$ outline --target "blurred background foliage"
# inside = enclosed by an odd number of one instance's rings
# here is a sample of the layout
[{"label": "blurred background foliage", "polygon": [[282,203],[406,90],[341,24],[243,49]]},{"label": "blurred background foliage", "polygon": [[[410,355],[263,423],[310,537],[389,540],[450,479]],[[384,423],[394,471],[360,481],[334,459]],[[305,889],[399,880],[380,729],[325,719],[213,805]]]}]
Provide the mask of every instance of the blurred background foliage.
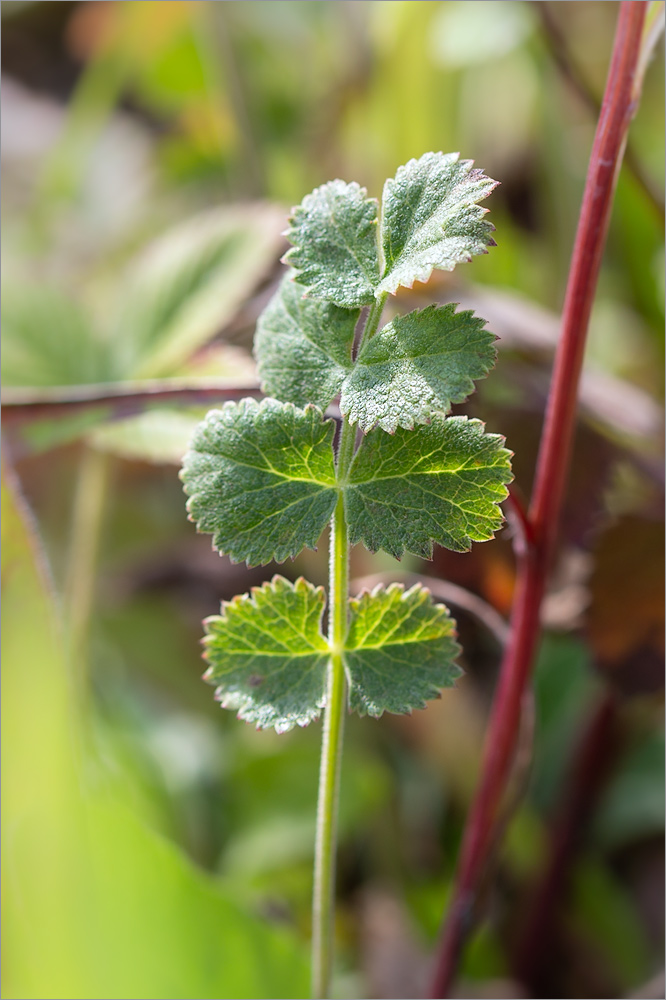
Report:
[{"label": "blurred background foliage", "polygon": [[[400,164],[431,149],[458,150],[502,182],[490,204],[499,247],[467,267],[400,294],[391,308],[404,311],[436,298],[476,309],[500,337],[498,366],[465,409],[508,437],[520,490],[529,495],[568,262],[617,12],[617,3],[231,0],[223,2],[2,3],[3,408],[7,481],[3,494],[3,741],[5,997],[299,997],[305,994],[319,726],[281,736],[252,730],[218,708],[200,677],[200,621],[224,600],[270,577],[274,567],[249,570],[217,556],[186,520],[177,467],[193,425],[210,401],[258,392],[250,348],[255,320],[277,285],[287,210],[315,186],[335,176],[360,181],[375,195]],[[663,51],[650,66],[619,185],[586,357],[580,421],[555,573],[543,613],[546,631],[514,785],[524,796],[510,821],[487,894],[486,915],[464,959],[462,996],[659,996],[663,935],[663,528],[662,413],[664,388]],[[343,771],[336,996],[421,996],[450,883],[465,813],[477,777],[481,739],[513,592],[511,528],[464,556],[439,550],[431,565],[353,551],[352,576],[423,574],[458,617],[466,675],[459,688],[410,718],[350,719]],[[325,584],[326,545],[280,568]],[[144,394],[154,386],[188,392],[156,403]]]}]

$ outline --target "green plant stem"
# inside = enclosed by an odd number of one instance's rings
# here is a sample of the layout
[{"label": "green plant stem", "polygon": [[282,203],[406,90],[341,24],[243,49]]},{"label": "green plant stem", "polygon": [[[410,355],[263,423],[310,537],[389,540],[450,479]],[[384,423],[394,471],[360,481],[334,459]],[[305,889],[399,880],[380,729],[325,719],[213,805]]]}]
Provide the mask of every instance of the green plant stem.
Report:
[{"label": "green plant stem", "polygon": [[73,673],[75,694],[82,703],[87,699],[87,682],[86,673],[88,634],[94,595],[94,580],[108,474],[108,457],[104,454],[86,446],[81,457],[75,492],[64,592],[64,607],[69,650]]},{"label": "green plant stem", "polygon": [[[348,626],[349,572],[349,538],[343,498],[341,491],[331,522],[329,569],[329,624],[328,635],[331,654],[329,664],[323,738],[320,769],[315,855],[312,930],[312,995],[320,1000],[329,995],[333,953],[335,866],[340,775],[347,691],[344,655]],[[337,457],[337,479],[339,484],[346,478],[353,456],[357,430],[343,418]],[[358,349],[377,331],[387,296],[383,294],[370,308]]]},{"label": "green plant stem", "polygon": [[326,709],[321,760],[317,822],[313,908],[312,969],[312,995],[319,1000],[328,995],[331,975],[334,910],[334,892],[340,765],[342,750],[347,688],[342,649],[346,638],[349,573],[349,555],[348,534],[343,499],[340,495],[333,517],[331,529],[329,611],[329,640],[332,652],[329,664]]},{"label": "green plant stem", "polygon": [[372,338],[376,332],[381,318],[386,301],[389,294],[385,292],[378,296],[369,310],[362,336],[358,346],[358,354],[366,341]]}]

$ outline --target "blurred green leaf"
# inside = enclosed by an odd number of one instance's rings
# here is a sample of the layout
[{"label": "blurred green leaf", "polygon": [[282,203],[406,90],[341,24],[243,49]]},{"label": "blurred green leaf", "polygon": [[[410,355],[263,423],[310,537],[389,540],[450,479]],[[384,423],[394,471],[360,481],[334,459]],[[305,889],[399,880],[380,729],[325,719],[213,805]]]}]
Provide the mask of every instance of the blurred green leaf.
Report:
[{"label": "blurred green leaf", "polygon": [[535,669],[535,698],[536,722],[534,760],[531,779],[531,794],[540,809],[546,810],[552,806],[562,784],[566,771],[571,765],[572,733],[578,732],[599,694],[600,683],[591,669],[587,648],[581,641],[568,637],[548,635],[542,641]]},{"label": "blurred green leaf", "polygon": [[[47,451],[52,448],[75,441],[109,419],[112,412],[110,407],[104,406],[92,407],[81,412],[61,416],[54,419],[44,419],[28,422],[21,428],[19,433],[32,452],[37,453]],[[114,425],[110,424],[108,428],[112,429]]]},{"label": "blurred green leaf", "polygon": [[567,922],[569,926],[599,953],[599,959],[611,973],[619,978],[622,992],[636,987],[652,973],[651,958],[639,916],[631,897],[615,877],[597,862],[587,859],[575,873],[573,892],[574,899]]},{"label": "blurred green leaf", "polygon": [[280,240],[281,212],[272,205],[254,205],[245,207],[209,210],[171,229],[131,263],[112,289],[115,320],[95,323],[85,306],[63,291],[43,285],[19,284],[6,289],[2,305],[3,342],[2,383],[13,386],[50,386],[101,383],[176,374],[196,352],[227,324],[273,263]]},{"label": "blurred green leaf", "polygon": [[[115,318],[107,322],[105,313],[95,323],[90,310],[60,289],[18,283],[6,289],[2,303],[3,348],[2,385],[34,388],[116,382],[176,374],[189,368],[197,375],[211,371],[250,384],[255,381],[250,357],[244,358],[238,349],[208,350],[208,369],[192,362],[193,355],[226,325],[249,296],[276,257],[282,220],[281,211],[270,204],[210,210],[167,232],[126,268],[125,286],[120,294],[122,275],[113,286]],[[97,428],[89,437],[91,445],[124,457],[154,462],[180,462],[196,422],[173,410],[162,408],[143,415]],[[41,423],[21,433],[30,446],[41,451],[80,437],[93,426],[104,422],[108,411],[101,406],[79,416]]]},{"label": "blurred green leaf", "polygon": [[194,413],[166,408],[155,408],[137,416],[119,421],[108,422],[88,435],[88,443],[99,450],[109,452],[123,458],[154,463],[180,465],[194,431],[204,414],[201,410]]},{"label": "blurred green leaf", "polygon": [[111,346],[95,329],[83,306],[63,291],[46,285],[17,284],[4,287],[2,299],[2,385],[39,387],[111,381],[120,374],[114,363]]},{"label": "blurred green leaf", "polygon": [[[270,731],[244,731],[247,738],[238,744],[229,811],[233,813],[234,829],[222,855],[222,871],[231,878],[256,877],[270,872],[272,881],[266,884],[267,891],[272,892],[281,867],[306,865],[303,905],[309,909],[311,887],[309,870],[313,857],[321,731],[316,723],[306,730],[273,739]],[[390,772],[380,756],[370,750],[367,743],[358,744],[354,738],[353,720],[350,720],[347,745],[343,755],[339,822],[342,839],[372,833],[372,818],[390,799],[392,786]]]},{"label": "blurred green leaf", "polygon": [[122,355],[125,375],[133,378],[156,377],[172,374],[197,350],[225,326],[268,270],[275,257],[280,241],[279,233],[284,220],[280,211],[269,205],[209,210],[169,231],[149,248],[129,269],[127,284],[122,296],[122,308],[113,325],[114,341]]},{"label": "blurred green leaf", "polygon": [[138,822],[124,803],[98,780],[88,792],[81,765],[88,753],[71,699],[65,658],[44,573],[38,569],[37,552],[12,490],[3,483],[2,581],[7,618],[2,639],[3,653],[2,800],[5,828],[2,840],[3,883],[3,995],[27,997],[115,998],[305,996],[307,989],[306,963],[287,933],[275,931],[248,915],[213,880],[195,868],[173,847]]},{"label": "blurred green leaf", "polygon": [[664,792],[664,755],[665,749],[663,732],[652,732],[639,741],[623,758],[617,771],[604,793],[595,816],[594,829],[595,840],[604,848],[614,850],[636,839],[662,834],[664,828],[665,797]]},{"label": "blurred green leaf", "polygon": [[468,3],[455,1],[440,6],[432,26],[431,52],[437,60],[450,67],[478,66],[505,55],[522,43],[532,30],[532,15],[528,5],[510,0],[495,0],[477,3],[472,8]]}]

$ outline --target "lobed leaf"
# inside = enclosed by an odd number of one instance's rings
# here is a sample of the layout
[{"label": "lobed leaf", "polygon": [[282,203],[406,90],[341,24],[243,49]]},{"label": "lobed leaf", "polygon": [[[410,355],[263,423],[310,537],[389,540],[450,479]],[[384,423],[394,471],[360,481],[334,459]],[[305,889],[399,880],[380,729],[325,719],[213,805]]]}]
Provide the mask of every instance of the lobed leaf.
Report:
[{"label": "lobed leaf", "polygon": [[345,504],[352,545],[360,541],[373,552],[382,549],[398,559],[407,551],[424,558],[431,558],[433,542],[455,551],[468,551],[472,541],[488,541],[504,520],[498,505],[508,496],[505,484],[511,481],[510,452],[503,447],[504,439],[497,434],[485,434],[482,422],[464,417],[445,418],[437,413],[430,424],[411,431],[400,429],[392,436],[377,428],[364,438],[351,466],[345,490]]},{"label": "lobed leaf", "polygon": [[357,184],[335,180],[316,189],[294,210],[286,236],[293,245],[282,260],[295,268],[295,276],[310,297],[328,300],[342,307],[353,308],[369,304],[385,293],[395,294],[400,286],[412,287],[415,281],[426,282],[434,269],[448,270],[495,245],[491,235],[495,226],[483,220],[487,210],[476,204],[491,193],[498,183],[455,153],[429,152],[399,168],[394,179],[387,180],[384,187],[380,227],[377,232],[378,204]]},{"label": "lobed leaf", "polygon": [[473,168],[472,161],[459,159],[459,154],[446,154],[430,152],[398,169],[395,178],[386,181],[383,194],[381,225],[381,241],[384,258],[384,269],[381,282],[376,286],[375,294],[386,292],[394,294],[400,286],[412,287],[415,281],[426,282],[434,269],[453,270],[456,264],[470,260],[473,255],[487,252],[487,246],[495,245],[491,235],[495,228],[482,218],[488,211],[475,204],[491,193],[498,183],[485,175],[482,170]]},{"label": "lobed leaf", "polygon": [[210,665],[203,678],[216,686],[216,697],[224,708],[237,710],[239,718],[263,728],[274,726],[278,732],[284,732],[296,725],[304,726],[319,716],[324,701],[329,647],[321,632],[321,621],[325,604],[324,588],[316,588],[300,577],[294,585],[277,574],[272,581],[222,605],[221,615],[206,619],[205,658]]},{"label": "lobed leaf", "polygon": [[359,310],[343,309],[331,303],[305,298],[305,288],[286,275],[278,291],[260,317],[255,335],[254,350],[264,393],[302,407],[311,402],[324,410],[339,391],[341,384],[352,365],[352,349],[355,327],[360,314]]},{"label": "lobed leaf", "polygon": [[196,430],[184,459],[181,477],[190,498],[187,505],[190,519],[196,522],[199,531],[213,533],[213,547],[237,561],[246,560],[250,566],[293,557],[304,547],[314,547],[331,515],[337,498],[332,446],[334,423],[325,419],[314,405],[301,410],[291,404],[265,398],[260,404],[251,398],[228,404],[220,410],[212,410]]},{"label": "lobed leaf", "polygon": [[415,708],[424,708],[427,700],[438,696],[440,688],[451,687],[462,672],[454,662],[461,649],[455,640],[455,624],[444,605],[433,604],[429,591],[417,584],[405,593],[403,585],[391,584],[386,590],[381,587],[350,601],[350,626],[346,646],[345,659],[350,678],[350,708],[363,714],[379,717],[385,711],[396,713],[409,713]]},{"label": "lobed leaf", "polygon": [[485,322],[468,311],[456,313],[454,303],[442,307],[432,306],[395,319],[384,327],[366,344],[342,386],[340,411],[365,432],[377,425],[392,434],[399,427],[412,430],[415,423],[426,423],[436,411],[447,413],[452,404],[462,402],[474,389],[473,379],[484,377],[495,362],[494,334],[484,329]]},{"label": "lobed leaf", "polygon": [[286,236],[293,245],[282,260],[295,268],[295,277],[313,298],[327,299],[342,307],[353,308],[372,303],[380,276],[380,268],[377,241],[378,201],[366,197],[367,192],[357,184],[334,180],[316,189],[294,210]]}]

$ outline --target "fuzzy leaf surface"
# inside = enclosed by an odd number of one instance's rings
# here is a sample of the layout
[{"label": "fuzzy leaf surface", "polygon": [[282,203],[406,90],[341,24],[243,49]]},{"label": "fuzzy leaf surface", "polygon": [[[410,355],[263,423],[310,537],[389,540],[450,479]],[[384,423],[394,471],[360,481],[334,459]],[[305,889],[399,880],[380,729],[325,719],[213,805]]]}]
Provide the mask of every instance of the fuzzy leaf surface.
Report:
[{"label": "fuzzy leaf surface", "polygon": [[295,209],[286,236],[293,245],[282,259],[294,268],[297,281],[306,288],[309,297],[326,299],[344,308],[356,308],[373,302],[380,275],[377,235],[378,204],[376,199],[367,198],[367,192],[357,184],[334,180],[316,189]]},{"label": "fuzzy leaf surface", "polygon": [[485,376],[495,362],[494,335],[484,328],[486,322],[467,311],[456,313],[454,303],[441,307],[433,306],[394,319],[366,343],[353,369],[343,383],[340,404],[341,412],[366,432],[376,425],[392,434],[399,427],[412,430],[415,423],[426,423],[435,412],[448,412],[452,404],[462,402],[474,389],[474,380]]},{"label": "fuzzy leaf surface", "polygon": [[424,708],[427,700],[438,696],[439,689],[452,686],[462,672],[454,661],[460,650],[455,638],[455,623],[450,617],[446,606],[432,603],[430,592],[418,584],[405,592],[403,585],[391,584],[386,590],[381,587],[350,601],[350,628],[346,646],[345,659],[351,680],[350,693],[350,707],[360,713],[378,717],[384,712],[408,713],[417,708]]},{"label": "fuzzy leaf surface", "polygon": [[255,337],[254,350],[263,389],[267,395],[301,406],[312,403],[324,409],[338,393],[341,385],[352,364],[351,356],[355,327],[361,311],[340,308],[332,303],[304,297],[306,289],[287,276],[259,320]]},{"label": "fuzzy leaf surface", "polygon": [[334,422],[325,420],[317,408],[308,405],[304,410],[268,398],[259,403],[252,399],[245,399],[210,412],[196,430],[184,459],[181,477],[190,498],[187,505],[190,519],[196,522],[199,531],[213,533],[213,547],[237,561],[246,560],[250,566],[293,557],[305,547],[314,547],[331,515],[337,498],[332,445]]},{"label": "fuzzy leaf surface", "polygon": [[321,620],[325,603],[324,588],[316,588],[300,577],[294,585],[277,574],[272,581],[222,605],[221,615],[205,619],[204,656],[209,665],[203,679],[216,686],[216,698],[224,708],[236,710],[239,718],[263,728],[273,726],[281,733],[296,725],[305,726],[319,715],[324,701],[328,645],[321,633]]},{"label": "fuzzy leaf surface", "polygon": [[398,169],[395,178],[387,180],[384,187],[382,207],[381,236],[385,265],[381,281],[376,288],[376,294],[387,292],[394,294],[400,286],[412,287],[415,281],[426,282],[434,269],[451,270],[459,263],[470,260],[473,255],[487,252],[486,247],[494,244],[491,234],[495,228],[483,219],[487,210],[475,204],[490,194],[497,183],[472,166],[472,161],[458,159],[458,154],[430,153],[411,161]]},{"label": "fuzzy leaf surface", "polygon": [[468,551],[472,542],[490,540],[504,519],[498,505],[507,497],[506,483],[511,481],[510,452],[503,447],[505,439],[495,434],[485,434],[482,422],[464,417],[444,417],[438,414],[433,416],[431,424],[409,431],[399,428],[393,436],[375,428],[364,438],[351,467],[345,491],[346,510],[352,544],[361,541],[373,552],[382,549],[398,559],[407,551],[424,558],[431,558],[433,542],[455,551]]}]

